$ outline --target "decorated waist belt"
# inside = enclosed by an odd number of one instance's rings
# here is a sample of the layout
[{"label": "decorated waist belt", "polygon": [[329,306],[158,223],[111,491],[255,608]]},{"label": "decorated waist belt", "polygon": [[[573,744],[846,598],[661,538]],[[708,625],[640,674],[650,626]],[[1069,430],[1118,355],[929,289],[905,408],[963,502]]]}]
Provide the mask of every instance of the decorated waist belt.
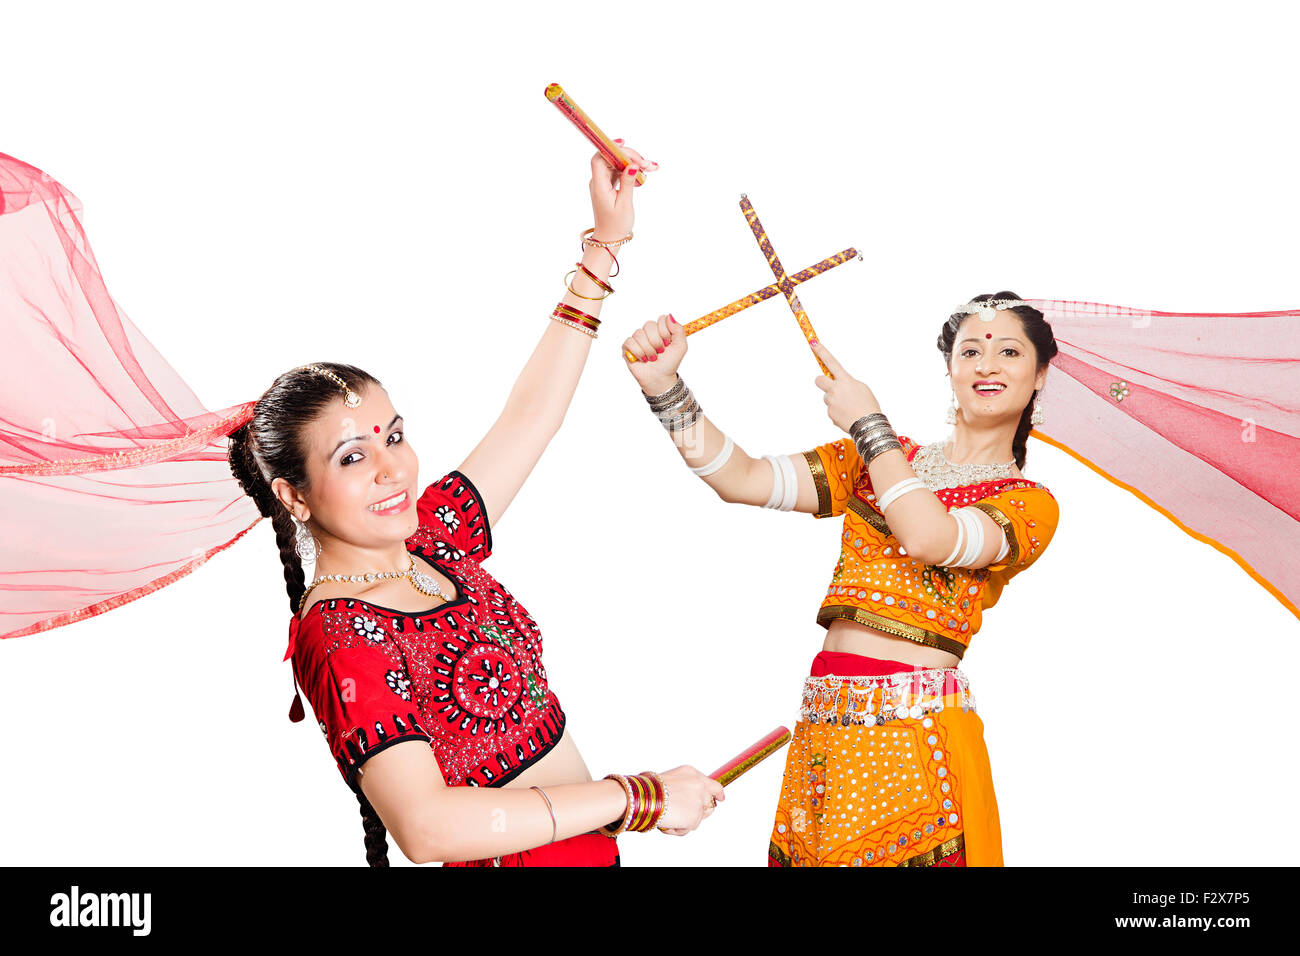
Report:
[{"label": "decorated waist belt", "polygon": [[924,715],[941,711],[947,706],[959,703],[964,711],[975,711],[976,707],[966,675],[957,668],[928,668],[875,676],[811,676],[805,679],[800,716],[811,724],[874,725],[907,718],[917,719]]}]

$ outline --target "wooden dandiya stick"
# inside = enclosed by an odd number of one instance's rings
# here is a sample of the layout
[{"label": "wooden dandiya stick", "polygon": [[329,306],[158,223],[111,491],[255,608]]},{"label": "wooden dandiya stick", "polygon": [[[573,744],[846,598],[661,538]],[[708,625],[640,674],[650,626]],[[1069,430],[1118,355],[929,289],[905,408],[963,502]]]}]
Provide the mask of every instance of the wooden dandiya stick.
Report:
[{"label": "wooden dandiya stick", "polygon": [[[629,166],[631,160],[589,117],[558,84],[552,83],[544,91],[545,95],[578,129],[597,149],[611,165],[621,173]],[[646,182],[644,171],[638,171],[634,181],[640,186]]]},{"label": "wooden dandiya stick", "polygon": [[[781,294],[781,288],[774,283],[703,316],[681,326],[687,336],[698,331],[774,296]],[[854,258],[861,259],[860,253],[854,248],[850,247],[790,277],[791,283],[796,285],[808,281],[814,277]],[[641,361],[629,351],[625,349],[624,356],[628,362]]]},{"label": "wooden dandiya stick", "polygon": [[[793,312],[806,340],[816,339],[816,334],[812,327],[807,315],[794,291],[794,285],[787,276],[746,194],[741,194],[740,206],[762,251],[766,257],[779,286]],[[817,357],[818,363],[826,376],[833,378],[829,369],[821,359]]]},{"label": "wooden dandiya stick", "polygon": [[790,729],[780,726],[730,760],[712,773],[710,777],[721,783],[724,787],[787,744],[791,738]]}]

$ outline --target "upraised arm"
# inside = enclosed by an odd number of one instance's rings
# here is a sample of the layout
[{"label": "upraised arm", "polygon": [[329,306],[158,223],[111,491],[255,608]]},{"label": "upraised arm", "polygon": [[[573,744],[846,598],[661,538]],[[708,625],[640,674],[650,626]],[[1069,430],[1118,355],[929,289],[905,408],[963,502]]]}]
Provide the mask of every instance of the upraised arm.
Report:
[{"label": "upraised arm", "polygon": [[[669,429],[668,435],[686,464],[725,502],[818,513],[820,494],[807,459],[802,454],[753,457],[724,433],[701,411],[688,416],[682,427]],[[654,322],[649,322],[624,342],[624,348],[640,360],[627,365],[648,399],[681,390],[681,380],[676,371],[686,354],[688,337],[672,315],[664,315]]]},{"label": "upraised arm", "polygon": [[[556,433],[568,411],[594,338],[566,321],[548,321],[539,342],[516,381],[498,419],[457,469],[479,488],[486,503],[488,522],[495,527]],[[658,166],[647,162],[634,150],[624,147],[634,163],[621,175],[598,154],[592,156],[590,190],[595,223],[593,239],[613,242],[631,233],[634,216],[632,196],[638,170],[648,173]],[[561,302],[599,319],[604,291],[578,267]],[[608,250],[597,245],[585,248],[580,263],[603,283],[607,283],[615,261]]]}]

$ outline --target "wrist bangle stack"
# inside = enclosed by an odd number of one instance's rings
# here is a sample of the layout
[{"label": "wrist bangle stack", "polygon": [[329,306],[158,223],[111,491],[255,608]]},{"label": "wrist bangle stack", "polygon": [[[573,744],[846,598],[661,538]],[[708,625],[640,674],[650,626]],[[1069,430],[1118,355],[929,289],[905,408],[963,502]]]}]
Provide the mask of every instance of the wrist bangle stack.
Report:
[{"label": "wrist bangle stack", "polygon": [[599,319],[583,311],[561,301],[552,312],[550,318],[575,328],[589,335],[594,338],[598,337],[597,330],[600,323]]},{"label": "wrist bangle stack", "polygon": [[895,432],[884,414],[878,412],[864,416],[853,423],[849,431],[864,465],[869,465],[874,458],[888,450],[902,447]]},{"label": "wrist bangle stack", "polygon": [[666,430],[670,432],[684,429],[694,424],[702,411],[690,390],[679,376],[677,382],[666,391],[658,395],[646,396],[648,404]]},{"label": "wrist bangle stack", "polygon": [[599,831],[611,838],[625,832],[645,832],[656,827],[667,808],[668,791],[658,774],[648,771],[631,777],[618,774],[607,775],[604,779],[613,779],[619,782],[627,796],[627,808],[620,821],[602,826]]}]

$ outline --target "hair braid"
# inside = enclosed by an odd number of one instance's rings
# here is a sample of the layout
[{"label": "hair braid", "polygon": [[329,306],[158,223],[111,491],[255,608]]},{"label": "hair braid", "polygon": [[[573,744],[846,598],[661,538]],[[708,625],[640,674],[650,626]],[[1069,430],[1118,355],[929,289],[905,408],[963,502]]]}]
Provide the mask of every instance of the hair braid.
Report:
[{"label": "hair braid", "polygon": [[388,848],[386,828],[368,799],[358,788],[356,794],[359,802],[365,837],[365,844],[368,864],[373,867],[386,867],[390,865],[387,854]]},{"label": "hair braid", "polygon": [[[272,520],[292,614],[297,614],[306,587],[302,562],[297,552],[297,528],[293,516],[271,489],[269,476],[283,477],[289,484],[305,493],[310,487],[306,469],[307,456],[304,441],[305,426],[340,397],[337,383],[313,371],[297,368],[280,376],[256,403],[251,421],[229,435],[228,459],[232,471],[246,494],[253,499],[261,515]],[[389,866],[386,828],[365,795],[358,788],[357,795],[362,816],[368,865]],[[358,367],[333,363],[315,363],[343,378],[350,388],[358,391],[368,384],[380,385],[379,381]]]}]

